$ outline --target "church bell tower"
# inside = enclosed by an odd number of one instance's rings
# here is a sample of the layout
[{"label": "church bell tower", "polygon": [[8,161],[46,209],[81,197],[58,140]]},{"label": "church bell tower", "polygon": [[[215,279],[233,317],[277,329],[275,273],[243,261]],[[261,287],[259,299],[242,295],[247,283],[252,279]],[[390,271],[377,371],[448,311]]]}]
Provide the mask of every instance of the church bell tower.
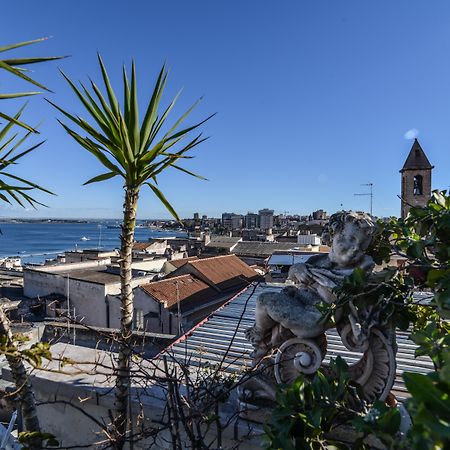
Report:
[{"label": "church bell tower", "polygon": [[417,139],[415,139],[411,149],[402,169],[400,170],[401,176],[401,217],[404,218],[408,215],[409,210],[411,206],[425,206],[431,196],[431,184],[432,170],[434,167],[430,163],[419,143]]}]

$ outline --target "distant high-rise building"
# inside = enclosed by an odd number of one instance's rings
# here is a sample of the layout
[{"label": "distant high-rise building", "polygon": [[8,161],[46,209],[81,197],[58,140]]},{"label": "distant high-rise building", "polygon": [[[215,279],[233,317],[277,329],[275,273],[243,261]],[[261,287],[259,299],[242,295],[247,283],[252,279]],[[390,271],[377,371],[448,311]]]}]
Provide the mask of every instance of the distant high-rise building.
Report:
[{"label": "distant high-rise building", "polygon": [[262,230],[266,231],[273,228],[273,218],[274,210],[264,209],[258,211],[259,219],[259,228]]},{"label": "distant high-rise building", "polygon": [[417,139],[415,139],[409,154],[402,169],[400,170],[401,176],[401,217],[404,218],[407,216],[411,206],[425,206],[431,195],[431,180],[433,167],[426,156]]},{"label": "distant high-rise building", "polygon": [[202,215],[202,220],[206,221],[207,219],[207,215]]},{"label": "distant high-rise building", "polygon": [[259,217],[258,214],[249,212],[245,215],[245,227],[248,229],[254,229],[258,227],[258,221]]},{"label": "distant high-rise building", "polygon": [[193,216],[194,221],[195,220],[199,220],[199,213],[197,212],[195,212]]},{"label": "distant high-rise building", "polygon": [[241,229],[243,224],[243,216],[235,213],[223,213],[222,216],[222,226],[227,229],[232,230]]},{"label": "distant high-rise building", "polygon": [[241,229],[243,226],[243,216],[238,214],[234,214],[231,218],[232,228],[234,230]]},{"label": "distant high-rise building", "polygon": [[227,229],[232,229],[231,218],[234,213],[222,213],[222,226]]}]

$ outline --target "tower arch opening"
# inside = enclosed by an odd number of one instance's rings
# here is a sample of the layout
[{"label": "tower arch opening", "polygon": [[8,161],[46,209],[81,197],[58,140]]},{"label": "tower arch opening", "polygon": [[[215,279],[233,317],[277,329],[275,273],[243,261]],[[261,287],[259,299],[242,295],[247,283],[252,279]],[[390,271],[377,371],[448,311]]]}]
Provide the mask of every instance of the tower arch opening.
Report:
[{"label": "tower arch opening", "polygon": [[423,195],[423,179],[422,175],[418,175],[420,174],[414,176],[414,182],[413,180],[414,185],[413,192],[414,196]]}]

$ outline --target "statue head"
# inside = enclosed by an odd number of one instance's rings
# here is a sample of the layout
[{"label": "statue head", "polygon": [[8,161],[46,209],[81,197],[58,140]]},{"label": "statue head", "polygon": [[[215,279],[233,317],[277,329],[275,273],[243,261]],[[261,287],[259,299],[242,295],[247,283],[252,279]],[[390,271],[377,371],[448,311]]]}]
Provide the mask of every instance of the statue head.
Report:
[{"label": "statue head", "polygon": [[363,258],[370,243],[375,229],[375,225],[371,216],[367,213],[350,211],[342,211],[332,215],[324,229],[322,235],[322,239],[325,244],[331,245],[331,249],[329,257],[334,262],[341,266],[350,267],[356,265]]}]

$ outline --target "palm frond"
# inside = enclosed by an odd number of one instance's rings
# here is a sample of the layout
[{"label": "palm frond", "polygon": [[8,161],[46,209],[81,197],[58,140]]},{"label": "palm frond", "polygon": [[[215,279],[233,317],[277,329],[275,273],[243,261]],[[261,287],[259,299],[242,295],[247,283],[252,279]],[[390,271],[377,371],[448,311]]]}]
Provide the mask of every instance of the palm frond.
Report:
[{"label": "palm frond", "polygon": [[[44,91],[52,92],[47,87],[23,72],[29,72],[21,66],[23,66],[51,61],[57,60],[65,57],[63,56],[52,56],[50,57],[37,57],[0,59],[0,68],[14,76],[19,78],[30,84],[36,86]],[[42,93],[38,91],[22,91],[24,92],[0,93],[0,100],[6,100],[29,96],[33,96]],[[31,40],[0,47],[0,53],[12,50],[44,41],[49,38],[41,38],[39,39]],[[24,128],[30,131],[35,131],[32,127],[17,119],[5,113],[0,111],[0,117],[6,120]]]},{"label": "palm frond", "polygon": [[[31,131],[26,132],[23,136],[19,137],[19,133],[14,133],[11,137],[9,134],[15,123],[20,117],[25,107],[24,105],[13,117],[15,121],[10,121],[0,129],[0,192],[1,190],[0,200],[10,204],[16,203],[24,208],[27,204],[34,208],[38,205],[45,206],[29,194],[30,191],[37,190],[49,194],[54,195],[51,191],[19,176],[14,174],[10,170],[17,162],[21,158],[40,147],[45,141],[39,142],[23,150],[18,150],[24,142],[29,138],[32,133]],[[18,183],[20,184],[12,184],[6,180]]]}]

